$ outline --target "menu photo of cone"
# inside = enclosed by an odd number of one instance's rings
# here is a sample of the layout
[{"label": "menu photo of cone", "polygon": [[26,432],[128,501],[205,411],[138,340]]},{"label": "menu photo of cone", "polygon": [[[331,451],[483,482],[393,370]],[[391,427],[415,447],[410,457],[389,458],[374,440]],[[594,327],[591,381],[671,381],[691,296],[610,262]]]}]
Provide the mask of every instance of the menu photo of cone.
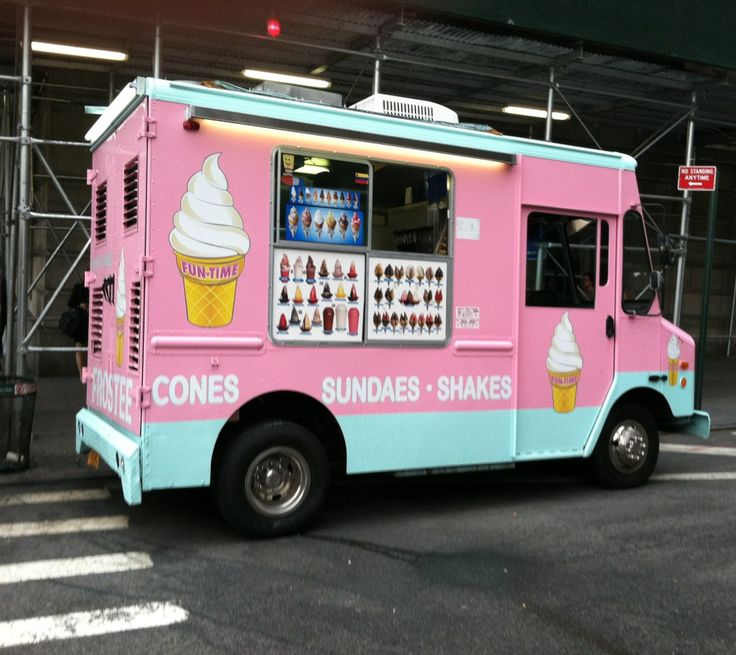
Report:
[{"label": "menu photo of cone", "polygon": [[272,336],[275,341],[288,342],[363,342],[364,289],[364,257],[358,254],[276,248],[274,252],[272,282]]},{"label": "menu photo of cone", "polygon": [[368,341],[442,342],[446,339],[447,289],[447,276],[448,266],[446,261],[377,257],[370,257],[368,263],[367,324],[366,328]]}]

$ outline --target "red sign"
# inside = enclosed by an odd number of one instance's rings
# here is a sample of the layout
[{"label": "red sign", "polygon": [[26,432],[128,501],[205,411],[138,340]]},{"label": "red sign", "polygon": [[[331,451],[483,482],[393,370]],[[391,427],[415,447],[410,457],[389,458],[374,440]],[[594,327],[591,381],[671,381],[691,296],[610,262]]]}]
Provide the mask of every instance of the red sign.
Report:
[{"label": "red sign", "polygon": [[681,191],[687,190],[694,191],[713,191],[715,187],[717,167],[713,166],[680,166],[677,189]]}]

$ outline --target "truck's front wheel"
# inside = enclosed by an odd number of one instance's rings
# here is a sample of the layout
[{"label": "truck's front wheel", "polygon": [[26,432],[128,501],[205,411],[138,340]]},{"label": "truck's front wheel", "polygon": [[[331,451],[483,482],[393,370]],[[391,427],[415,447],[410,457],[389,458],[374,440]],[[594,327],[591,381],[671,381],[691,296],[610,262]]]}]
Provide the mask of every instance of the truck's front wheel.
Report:
[{"label": "truck's front wheel", "polygon": [[627,488],[641,485],[647,480],[656,466],[659,450],[659,438],[656,424],[650,412],[638,405],[627,403],[614,408],[605,424],[590,461],[591,470],[595,479],[605,486],[617,488]]},{"label": "truck's front wheel", "polygon": [[323,446],[310,430],[290,421],[272,420],[248,427],[232,441],[221,458],[215,482],[215,492],[220,511],[228,523],[241,533],[261,537],[271,537],[295,532],[304,528],[316,517],[326,494],[329,476],[329,467]]}]

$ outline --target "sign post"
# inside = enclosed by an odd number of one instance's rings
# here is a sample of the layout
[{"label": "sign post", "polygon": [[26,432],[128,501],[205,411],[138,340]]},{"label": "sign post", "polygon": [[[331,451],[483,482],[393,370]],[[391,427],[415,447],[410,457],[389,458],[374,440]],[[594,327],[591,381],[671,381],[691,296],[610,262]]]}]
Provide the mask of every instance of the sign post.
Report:
[{"label": "sign post", "polygon": [[[693,191],[710,191],[711,193],[709,205],[704,266],[704,275],[699,334],[696,352],[695,397],[694,404],[696,409],[702,409],[704,360],[706,347],[708,320],[710,284],[714,243],[717,206],[717,170],[715,166],[681,166],[679,170],[678,189],[682,191],[686,188]],[[683,187],[683,183],[691,186]]]}]

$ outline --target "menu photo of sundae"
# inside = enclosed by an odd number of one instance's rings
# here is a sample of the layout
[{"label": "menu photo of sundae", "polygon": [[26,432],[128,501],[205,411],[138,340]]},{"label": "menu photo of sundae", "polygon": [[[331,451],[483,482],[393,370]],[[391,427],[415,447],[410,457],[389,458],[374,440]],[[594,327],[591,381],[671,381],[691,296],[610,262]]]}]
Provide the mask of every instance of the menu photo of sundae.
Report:
[{"label": "menu photo of sundae", "polygon": [[361,193],[353,191],[317,188],[305,185],[303,180],[294,178],[288,197],[288,201],[283,209],[285,220],[285,237],[287,241],[307,242],[328,244],[336,246],[364,246],[366,241],[365,236],[365,216],[361,208]]},{"label": "menu photo of sundae", "polygon": [[364,306],[365,260],[363,255],[342,252],[314,251],[296,249],[274,248],[272,283],[272,338],[278,342],[315,342],[319,343],[362,342]]},{"label": "menu photo of sundae", "polygon": [[370,257],[368,261],[367,322],[366,328],[368,341],[431,342],[435,344],[446,340],[447,293],[446,279],[448,266],[445,261],[437,261],[380,257]]}]

